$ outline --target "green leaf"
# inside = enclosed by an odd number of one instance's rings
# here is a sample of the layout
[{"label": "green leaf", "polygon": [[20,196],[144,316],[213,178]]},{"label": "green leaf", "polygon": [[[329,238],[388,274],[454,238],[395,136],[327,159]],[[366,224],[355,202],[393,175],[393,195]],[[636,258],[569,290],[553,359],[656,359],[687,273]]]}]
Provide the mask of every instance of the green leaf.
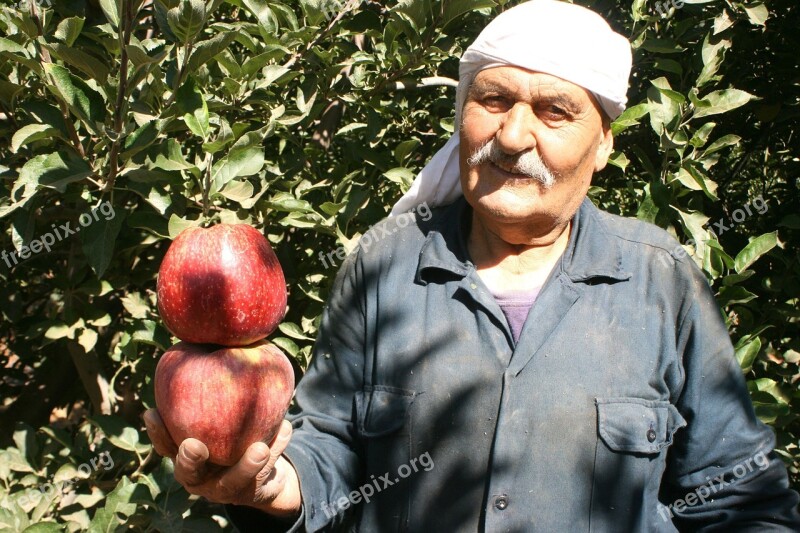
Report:
[{"label": "green leaf", "polygon": [[17,448],[30,464],[36,464],[39,453],[39,444],[36,438],[36,431],[27,424],[21,422],[17,422],[14,427],[13,440]]},{"label": "green leaf", "polygon": [[298,345],[292,340],[288,338],[284,337],[277,337],[271,340],[273,343],[290,356],[295,357],[299,351]]},{"label": "green leaf", "polygon": [[106,498],[104,507],[96,512],[88,528],[89,533],[107,533],[116,531],[122,526],[126,525],[131,517],[137,512],[137,504],[152,502],[152,498],[148,487],[143,483],[131,483],[127,477],[123,477],[116,487]]},{"label": "green leaf", "polygon": [[684,172],[687,172],[699,187],[699,190],[702,190],[710,200],[716,201],[719,199],[716,193],[718,186],[714,181],[709,178],[699,165],[687,161],[679,171],[679,175],[682,176]]},{"label": "green leaf", "polygon": [[609,156],[608,163],[621,169],[624,173],[626,169],[630,162],[625,153],[619,151],[615,151]]},{"label": "green leaf", "polygon": [[78,336],[77,340],[87,354],[89,352],[95,347],[98,339],[98,333],[91,329],[83,329]]},{"label": "green leaf", "polygon": [[725,89],[727,90],[714,91],[705,96],[704,98],[698,101],[693,116],[695,119],[727,112],[742,106],[754,99],[758,98],[744,91],[736,89]]},{"label": "green leaf", "polygon": [[93,220],[89,217],[92,222],[87,226],[83,226],[83,222],[75,230],[81,230],[81,237],[84,253],[90,266],[98,278],[102,277],[110,263],[114,253],[115,243],[120,231],[126,212],[120,209],[114,211],[114,216],[106,219]]},{"label": "green leaf", "polygon": [[722,149],[727,147],[736,145],[740,143],[741,139],[738,135],[731,134],[727,134],[714,141],[704,152],[704,156],[707,156]]},{"label": "green leaf", "polygon": [[282,322],[278,327],[280,331],[289,337],[300,340],[315,340],[310,337],[306,336],[300,328],[300,327],[293,323],[289,322]]},{"label": "green leaf", "polygon": [[289,52],[285,47],[277,45],[270,45],[264,48],[267,50],[253,57],[247,58],[242,65],[241,68],[242,73],[248,78],[254,75],[272,61],[277,59],[285,55]]},{"label": "green leaf", "polygon": [[17,448],[10,447],[5,450],[0,452],[0,462],[1,462],[12,471],[26,473],[34,472],[34,469]]},{"label": "green leaf", "polygon": [[657,58],[654,62],[653,66],[655,69],[676,74],[680,76],[683,74],[683,68],[680,62],[671,59],[665,58]]},{"label": "green leaf", "polygon": [[56,129],[46,124],[30,124],[21,128],[14,133],[11,141],[10,148],[12,153],[17,153],[19,148],[31,142],[52,137],[59,136],[60,132]]},{"label": "green leaf", "polygon": [[684,52],[686,50],[675,41],[671,39],[647,39],[641,44],[640,48],[649,52],[665,54],[680,53]]},{"label": "green leaf", "polygon": [[702,87],[714,79],[722,64],[726,52],[731,46],[731,41],[727,39],[723,39],[717,36],[712,36],[709,32],[704,39],[701,53],[703,62],[703,67],[698,77],[696,84],[698,88]]},{"label": "green leaf", "polygon": [[15,186],[29,184],[42,187],[52,188],[62,193],[66,192],[67,185],[83,180],[92,174],[91,168],[84,160],[73,156],[68,152],[67,154],[57,153],[39,155],[29,160],[20,171],[19,178]]},{"label": "green leaf", "polygon": [[228,31],[218,33],[211,38],[200,42],[195,45],[192,54],[189,59],[188,68],[190,72],[194,72],[201,66],[205,64],[228,47],[236,37],[236,33]]},{"label": "green leaf", "polygon": [[167,22],[170,28],[179,41],[184,44],[188,44],[194,41],[204,26],[206,13],[205,4],[204,0],[180,0],[179,6],[170,9],[167,13]]},{"label": "green leaf", "polygon": [[15,54],[25,54],[26,50],[23,46],[9,39],[4,37],[0,37],[0,52],[7,52]]},{"label": "green leaf", "polygon": [[194,110],[192,114],[188,113],[184,115],[183,119],[191,131],[197,136],[201,138],[205,141],[208,137],[209,133],[209,113],[206,100],[203,97],[202,101],[202,105]]},{"label": "green leaf", "polygon": [[722,282],[724,286],[732,286],[737,284],[748,279],[753,276],[755,272],[751,270],[747,270],[739,274],[730,274],[723,277]]},{"label": "green leaf", "polygon": [[109,68],[105,63],[78,48],[59,43],[54,43],[45,45],[54,55],[68,64],[80,70],[101,84],[105,83],[109,73]]},{"label": "green leaf", "polygon": [[242,2],[248,10],[255,15],[258,20],[260,26],[263,31],[268,34],[276,32],[278,28],[278,22],[269,4],[266,0],[242,0]]},{"label": "green leaf", "polygon": [[95,134],[101,134],[99,125],[104,123],[106,115],[105,103],[101,95],[89,86],[85,82],[74,76],[64,67],[48,63],[43,66],[53,84],[50,86],[51,90],[66,103],[70,110]]},{"label": "green leaf", "polygon": [[738,286],[725,286],[721,288],[717,300],[721,307],[726,307],[735,304],[745,304],[757,298],[757,296],[743,287],[736,285]]},{"label": "green leaf", "polygon": [[402,167],[396,167],[383,173],[383,176],[391,181],[400,185],[402,193],[403,192],[407,191],[414,179],[414,172],[408,168]]},{"label": "green leaf", "polygon": [[700,212],[684,212],[678,209],[678,213],[683,222],[685,227],[695,244],[696,253],[696,257],[703,258],[705,253],[706,241],[709,236],[707,231],[704,227],[708,222],[709,218]]},{"label": "green leaf", "polygon": [[162,61],[166,56],[167,52],[166,46],[162,42],[155,46],[152,46],[148,49],[141,44],[135,41],[135,37],[132,37],[132,42],[125,47],[130,60],[136,68],[146,65]]},{"label": "green leaf", "polygon": [[68,46],[72,46],[84,27],[84,19],[79,17],[69,17],[60,21],[54,34],[55,38],[63,42]]},{"label": "green leaf", "polygon": [[139,319],[143,319],[147,318],[149,309],[150,307],[147,301],[143,298],[139,292],[132,292],[120,298],[121,303],[127,312],[134,318]]},{"label": "green leaf", "polygon": [[735,269],[737,273],[741,273],[762,256],[768,252],[777,245],[777,232],[771,232],[755,238],[735,257]]},{"label": "green leaf", "polygon": [[748,6],[744,6],[745,11],[751,23],[758,26],[766,26],[766,22],[769,17],[769,10],[763,3],[759,3]]},{"label": "green leaf", "polygon": [[253,185],[249,181],[231,180],[220,192],[221,195],[229,199],[240,203],[248,200],[252,198],[254,191]]},{"label": "green leaf", "polygon": [[714,19],[713,32],[714,35],[718,34],[732,26],[734,21],[730,16],[727,10],[725,10]]},{"label": "green leaf", "polygon": [[700,127],[693,135],[689,142],[693,146],[696,148],[699,148],[705,145],[711,133],[717,124],[713,122],[707,122]]},{"label": "green leaf", "polygon": [[779,403],[788,405],[791,401],[791,397],[786,392],[782,390],[778,382],[772,379],[766,378],[759,378],[748,383],[748,389],[767,393],[775,399]]},{"label": "green leaf", "polygon": [[122,449],[141,454],[150,451],[150,445],[141,443],[139,433],[137,429],[128,425],[121,417],[109,415],[95,415],[86,418],[93,424],[100,429],[109,441],[115,446]]},{"label": "green leaf", "polygon": [[213,165],[211,178],[213,182],[212,193],[220,191],[228,182],[237,177],[246,177],[257,173],[263,168],[265,161],[264,150],[261,144],[261,134],[257,132],[249,132],[234,143],[226,157],[218,161]]},{"label": "green leaf", "polygon": [[665,131],[670,132],[677,127],[681,114],[681,110],[680,103],[674,99],[670,94],[675,92],[670,89],[668,80],[662,77],[651,81],[653,87],[649,88],[647,92],[648,104],[651,126],[653,130],[657,135],[661,136]]},{"label": "green leaf", "polygon": [[171,346],[171,335],[167,329],[159,322],[151,320],[140,320],[141,327],[134,332],[131,337],[132,341],[149,345],[154,346],[163,352]]},{"label": "green leaf", "polygon": [[182,153],[181,146],[175,138],[169,138],[166,142],[166,154],[160,152],[153,163],[154,167],[167,171],[174,171],[189,170],[197,167],[188,163]]},{"label": "green leaf", "polygon": [[62,533],[64,530],[64,526],[55,522],[43,521],[32,525],[24,529],[22,533]]},{"label": "green leaf", "polygon": [[159,135],[158,120],[152,120],[147,122],[125,138],[121,158],[124,160],[129,158],[152,145],[158,138]]},{"label": "green leaf", "polygon": [[169,237],[173,239],[184,230],[193,227],[200,227],[202,224],[202,220],[189,220],[181,218],[174,214],[171,214],[168,225]]},{"label": "green leaf", "polygon": [[443,24],[445,26],[457,19],[466,13],[480,9],[489,8],[494,8],[496,5],[493,0],[452,0],[444,3]]},{"label": "green leaf", "polygon": [[291,213],[298,212],[313,213],[313,208],[310,203],[304,200],[296,198],[290,194],[282,191],[277,193],[269,199],[268,206],[273,209]]},{"label": "green leaf", "polygon": [[115,28],[119,26],[121,6],[121,0],[99,0],[100,6],[106,18]]},{"label": "green leaf", "polygon": [[650,108],[648,103],[642,103],[637,105],[627,108],[611,125],[613,135],[617,135],[628,128],[639,124],[639,119],[648,114]]}]

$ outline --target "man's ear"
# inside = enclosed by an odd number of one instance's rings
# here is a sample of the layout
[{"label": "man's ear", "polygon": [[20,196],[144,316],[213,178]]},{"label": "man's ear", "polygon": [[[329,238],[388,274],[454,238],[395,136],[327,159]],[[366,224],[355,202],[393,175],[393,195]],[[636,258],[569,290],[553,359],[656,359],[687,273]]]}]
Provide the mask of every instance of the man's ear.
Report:
[{"label": "man's ear", "polygon": [[604,118],[601,133],[601,138],[596,152],[595,161],[595,172],[598,172],[605,167],[613,150],[613,138],[610,125],[610,120]]}]

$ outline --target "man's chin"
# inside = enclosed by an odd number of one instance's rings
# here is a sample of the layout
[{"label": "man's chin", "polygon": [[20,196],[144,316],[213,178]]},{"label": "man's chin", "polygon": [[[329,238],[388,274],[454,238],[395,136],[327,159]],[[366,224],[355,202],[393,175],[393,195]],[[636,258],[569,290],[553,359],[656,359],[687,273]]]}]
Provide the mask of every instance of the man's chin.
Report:
[{"label": "man's chin", "polygon": [[549,211],[538,196],[529,194],[524,195],[516,194],[512,191],[503,190],[475,197],[475,204],[471,203],[481,217],[489,217],[497,222],[506,223],[522,223],[547,217]]}]

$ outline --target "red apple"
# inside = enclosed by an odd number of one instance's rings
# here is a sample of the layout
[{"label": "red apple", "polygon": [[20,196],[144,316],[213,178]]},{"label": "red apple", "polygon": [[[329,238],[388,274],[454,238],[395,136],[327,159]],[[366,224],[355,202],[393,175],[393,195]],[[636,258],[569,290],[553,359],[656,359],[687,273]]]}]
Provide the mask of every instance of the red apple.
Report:
[{"label": "red apple", "polygon": [[157,287],[159,313],[167,328],[181,340],[194,343],[209,343],[227,346],[246,346],[264,338],[272,332],[283,318],[286,310],[287,296],[285,281],[280,264],[265,237],[256,229],[248,225],[219,224],[208,228],[190,228],[180,233],[169,248],[160,266]]},{"label": "red apple", "polygon": [[180,342],[165,352],[158,363],[155,376],[155,399],[161,418],[174,441],[178,444],[190,437],[201,440],[208,448],[210,462],[229,467],[241,458],[248,446],[257,441],[269,443],[278,431],[292,397],[294,388],[294,371],[287,357],[274,345],[264,340],[247,347],[220,347]]}]

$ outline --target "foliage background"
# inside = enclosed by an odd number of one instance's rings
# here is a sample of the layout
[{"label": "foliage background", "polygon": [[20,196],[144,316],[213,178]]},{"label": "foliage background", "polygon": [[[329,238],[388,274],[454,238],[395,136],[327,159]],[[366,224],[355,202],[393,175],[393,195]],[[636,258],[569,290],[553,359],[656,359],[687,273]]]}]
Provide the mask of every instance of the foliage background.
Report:
[{"label": "foliage background", "polygon": [[[173,236],[185,226],[218,221],[251,223],[265,231],[281,259],[291,293],[287,320],[272,338],[305,369],[326,292],[340,259],[324,255],[340,246],[350,249],[362,233],[381,218],[452,129],[454,85],[460,53],[493,15],[518,2],[483,0],[407,0],[387,2],[348,0],[0,0],[0,250],[10,254],[68,222],[82,230],[17,263],[7,254],[0,263],[0,363],[0,530],[219,530],[225,523],[219,508],[189,497],[171,478],[170,463],[153,454],[139,415],[154,403],[152,378],[157,358],[172,341],[157,317],[154,288],[158,266]],[[788,465],[795,488],[800,486],[798,403],[800,241],[797,140],[798,95],[798,6],[794,0],[754,2],[693,0],[675,5],[656,1],[580,0],[600,12],[634,44],[634,67],[628,111],[614,125],[617,136],[614,164],[597,176],[591,196],[604,209],[657,223],[675,234],[705,271],[718,296],[760,417],[777,430],[779,452]],[[108,201],[115,213],[82,228],[78,218]],[[79,466],[110,452],[115,467],[81,473]],[[769,209],[741,215],[760,196]],[[40,494],[45,482],[62,489]]]}]

